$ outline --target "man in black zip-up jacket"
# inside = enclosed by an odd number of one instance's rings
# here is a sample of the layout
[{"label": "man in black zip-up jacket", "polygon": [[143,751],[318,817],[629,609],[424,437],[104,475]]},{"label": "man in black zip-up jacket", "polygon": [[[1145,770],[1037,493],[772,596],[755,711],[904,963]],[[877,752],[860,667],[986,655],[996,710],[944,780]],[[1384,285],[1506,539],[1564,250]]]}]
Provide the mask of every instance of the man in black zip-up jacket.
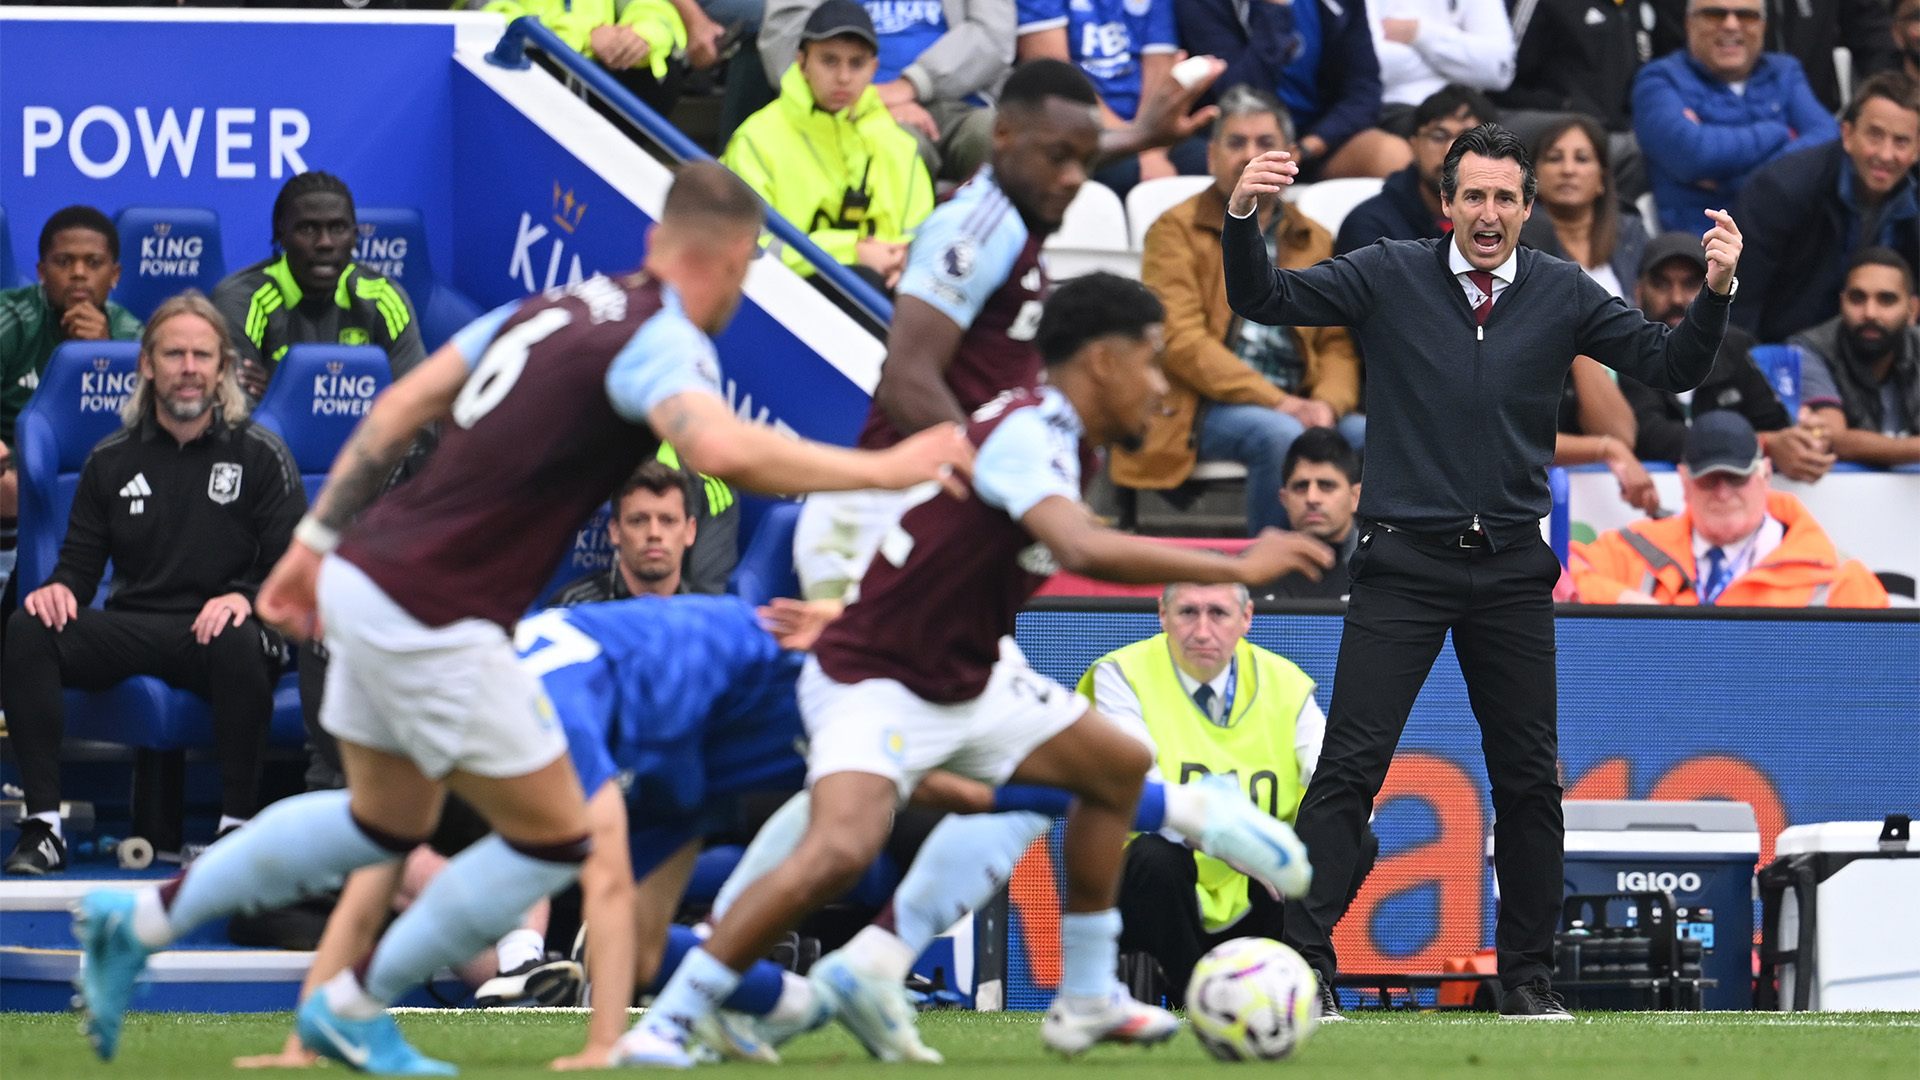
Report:
[{"label": "man in black zip-up jacket", "polygon": [[[207,698],[221,785],[221,832],[236,827],[254,815],[282,650],[281,638],[252,614],[253,599],[307,506],[293,455],[278,436],[249,419],[224,321],[204,295],[191,291],[163,302],[152,314],[142,341],[137,385],[124,411],[125,425],[96,444],[82,466],[58,563],[44,582],[23,582],[21,607],[10,616],[0,676],[29,819],[4,869],[7,874],[41,874],[65,869],[65,849],[58,816],[65,713],[62,688],[107,689],[134,675],[149,675]],[[163,851],[179,847],[178,820],[155,820],[138,804],[135,828]],[[103,611],[89,607],[111,561],[113,573]]]},{"label": "man in black zip-up jacket", "polygon": [[1678,327],[1648,321],[1571,263],[1516,246],[1536,190],[1532,166],[1519,140],[1490,123],[1456,139],[1440,176],[1443,208],[1454,224],[1448,238],[1378,243],[1300,271],[1271,267],[1251,210],[1291,182],[1294,165],[1278,152],[1254,159],[1234,193],[1222,237],[1228,298],[1236,314],[1267,324],[1348,326],[1369,359],[1366,405],[1370,422],[1357,547],[1349,563],[1351,590],[1324,750],[1295,827],[1315,863],[1315,886],[1284,936],[1328,982],[1337,967],[1328,934],[1338,911],[1338,884],[1350,880],[1363,829],[1417,695],[1450,629],[1482,737],[1495,812],[1495,868],[1502,900],[1495,933],[1505,1015],[1557,1019],[1568,1016],[1549,985],[1562,889],[1563,828],[1558,780],[1552,589],[1561,570],[1538,525],[1551,509],[1545,470],[1553,455],[1559,395],[1575,354],[1585,354],[1650,386],[1678,391],[1696,387],[1711,369],[1726,323],[1741,240],[1731,218],[1720,211],[1705,239],[1709,281]]}]

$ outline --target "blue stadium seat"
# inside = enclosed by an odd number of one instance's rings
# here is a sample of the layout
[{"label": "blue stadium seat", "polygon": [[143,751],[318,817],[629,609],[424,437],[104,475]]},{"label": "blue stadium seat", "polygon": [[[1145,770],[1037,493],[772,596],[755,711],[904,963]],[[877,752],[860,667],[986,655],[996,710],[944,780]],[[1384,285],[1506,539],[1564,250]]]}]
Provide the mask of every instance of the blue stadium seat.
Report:
[{"label": "blue stadium seat", "polygon": [[424,220],[417,209],[388,207],[361,207],[356,210],[360,235],[355,258],[360,265],[398,281],[406,290],[417,312],[425,346],[430,352],[450,338],[454,332],[484,313],[475,303],[434,273],[430,262]]},{"label": "blue stadium seat", "polygon": [[[137,342],[69,342],[56,349],[36,391],[22,411],[16,426],[16,451],[19,456],[20,506],[17,573],[22,595],[43,583],[56,565],[82,466],[94,445],[120,426],[119,410],[137,380]],[[207,703],[196,695],[145,676],[130,679],[105,692],[65,691],[68,737],[165,750],[211,745],[211,718]],[[270,741],[276,746],[299,746],[304,740],[296,676],[287,674],[276,689]],[[110,566],[92,603],[98,608],[106,597]]]},{"label": "blue stadium seat", "polygon": [[13,288],[33,284],[36,278],[26,276],[19,272],[12,244],[9,225],[9,220],[4,207],[0,207],[0,288]]},{"label": "blue stadium seat", "polygon": [[[793,537],[802,504],[797,502],[771,501],[751,525],[743,520],[743,534],[749,537],[728,583],[728,591],[755,605],[765,604],[774,597],[799,597],[800,584],[793,566]],[[743,498],[743,509],[749,500]]]},{"label": "blue stadium seat", "polygon": [[160,302],[191,287],[209,294],[225,274],[219,218],[213,210],[194,207],[128,206],[116,214],[115,223],[120,237],[122,276],[111,297],[144,321]]},{"label": "blue stadium seat", "polygon": [[372,404],[372,399],[391,382],[388,355],[379,347],[303,344],[289,347],[253,416],[262,426],[276,433],[287,443],[303,479],[309,501],[313,500],[345,441]]},{"label": "blue stadium seat", "polygon": [[529,609],[537,610],[548,605],[553,595],[562,587],[590,573],[605,569],[611,565],[613,553],[607,526],[611,515],[610,504],[602,504],[574,534],[574,541],[544,588]]},{"label": "blue stadium seat", "polygon": [[16,420],[16,436],[20,489],[17,577],[22,595],[43,583],[55,566],[77,485],[80,469],[94,445],[121,426],[120,411],[137,380],[138,342],[69,342],[57,347],[41,377],[39,386]]}]

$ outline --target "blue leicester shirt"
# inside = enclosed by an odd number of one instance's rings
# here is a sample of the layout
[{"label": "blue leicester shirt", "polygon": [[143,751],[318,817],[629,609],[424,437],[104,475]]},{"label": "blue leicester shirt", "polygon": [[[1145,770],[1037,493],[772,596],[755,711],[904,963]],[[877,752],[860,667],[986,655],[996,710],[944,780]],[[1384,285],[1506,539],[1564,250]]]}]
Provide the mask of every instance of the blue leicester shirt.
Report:
[{"label": "blue leicester shirt", "polygon": [[1020,35],[1061,27],[1066,28],[1070,58],[1088,75],[1105,104],[1122,119],[1133,119],[1142,90],[1141,57],[1155,53],[1172,53],[1178,49],[1173,0],[1018,0],[1018,31]]},{"label": "blue leicester shirt", "polygon": [[1298,130],[1305,132],[1320,118],[1322,108],[1317,77],[1323,44],[1323,36],[1317,2],[1298,2],[1290,5],[1300,50],[1283,70],[1280,84],[1274,92],[1288,108]]},{"label": "blue leicester shirt", "polygon": [[525,666],[540,679],[566,733],[575,768],[589,796],[609,780],[621,782],[636,823],[691,819],[732,796],[752,790],[799,789],[806,767],[799,746],[803,730],[794,690],[804,656],[783,650],[760,625],[752,605],[732,596],[682,596],[671,598],[646,597],[545,611],[520,621],[514,638]]},{"label": "blue leicester shirt", "polygon": [[941,0],[865,0],[864,4],[872,20],[879,39],[878,67],[873,79],[875,85],[892,81],[938,39],[946,34],[949,28]]}]

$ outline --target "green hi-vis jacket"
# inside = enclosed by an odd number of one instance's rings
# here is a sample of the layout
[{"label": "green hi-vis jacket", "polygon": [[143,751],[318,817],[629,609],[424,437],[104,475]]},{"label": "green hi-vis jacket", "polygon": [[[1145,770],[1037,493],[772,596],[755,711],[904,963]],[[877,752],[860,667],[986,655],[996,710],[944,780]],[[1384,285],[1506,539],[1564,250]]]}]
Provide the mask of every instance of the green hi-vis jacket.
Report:
[{"label": "green hi-vis jacket", "polygon": [[[830,257],[847,266],[856,263],[856,242],[868,237],[891,243],[907,243],[934,207],[934,189],[914,138],[894,121],[870,85],[848,109],[832,114],[817,107],[811,90],[797,63],[785,70],[780,99],[749,117],[731,138],[721,160],[760,194],[772,208],[801,230]],[[796,250],[783,251],[783,260],[798,274],[809,275],[814,269]],[[848,191],[865,193],[865,207],[848,207]]]},{"label": "green hi-vis jacket", "polygon": [[291,345],[313,343],[378,346],[387,352],[393,377],[398,379],[426,358],[416,314],[402,286],[351,262],[338,278],[331,304],[300,306],[305,295],[293,277],[283,254],[233,273],[216,285],[212,300],[228,324],[235,349],[243,359],[252,359],[270,374]]},{"label": "green hi-vis jacket", "polygon": [[[1274,817],[1292,823],[1303,796],[1295,745],[1296,720],[1316,684],[1291,661],[1241,639],[1236,648],[1230,710],[1218,724],[1202,713],[1178,678],[1167,634],[1162,633],[1107,654],[1087,670],[1077,690],[1091,701],[1094,697],[1094,669],[1113,661],[1138,697],[1141,714],[1155,745],[1157,763],[1165,783],[1185,783],[1199,774],[1233,774],[1252,800]],[[1231,924],[1249,909],[1248,878],[1220,860],[1196,851],[1199,908],[1210,932]]]},{"label": "green hi-vis jacket", "polygon": [[482,10],[501,14],[510,20],[526,15],[535,16],[567,44],[582,55],[593,57],[590,42],[590,32],[598,26],[617,25],[629,27],[649,43],[647,65],[656,79],[665,77],[671,55],[686,48],[687,38],[684,22],[668,0],[630,0],[619,6],[614,0],[493,0],[478,6]]}]

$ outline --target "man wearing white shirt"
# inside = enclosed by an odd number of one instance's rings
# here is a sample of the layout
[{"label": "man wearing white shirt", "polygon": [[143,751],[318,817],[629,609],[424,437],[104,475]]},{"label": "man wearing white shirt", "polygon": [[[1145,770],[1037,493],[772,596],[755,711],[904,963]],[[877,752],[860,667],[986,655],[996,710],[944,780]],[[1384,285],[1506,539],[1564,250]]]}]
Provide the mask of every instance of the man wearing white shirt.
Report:
[{"label": "man wearing white shirt", "polygon": [[[1326,719],[1313,696],[1314,682],[1290,661],[1245,640],[1254,608],[1244,585],[1171,584],[1159,604],[1162,633],[1111,653],[1097,661],[1082,680],[1079,689],[1116,723],[1154,748],[1156,777],[1179,786],[1211,774],[1232,775],[1256,806],[1278,820],[1291,822],[1318,760]],[[1179,1000],[1197,961],[1215,944],[1241,936],[1279,937],[1284,906],[1223,861],[1190,850],[1176,832],[1140,834],[1129,844],[1121,888],[1122,948],[1152,954],[1165,972],[1170,996]],[[1369,854],[1353,874],[1348,901],[1372,864]]]},{"label": "man wearing white shirt", "polygon": [[1382,127],[1408,137],[1413,130],[1397,130],[1394,120],[1401,116],[1410,121],[1414,106],[1452,82],[1490,93],[1504,91],[1514,79],[1515,46],[1511,25],[1501,0],[1384,0],[1367,8],[1383,87]]}]

